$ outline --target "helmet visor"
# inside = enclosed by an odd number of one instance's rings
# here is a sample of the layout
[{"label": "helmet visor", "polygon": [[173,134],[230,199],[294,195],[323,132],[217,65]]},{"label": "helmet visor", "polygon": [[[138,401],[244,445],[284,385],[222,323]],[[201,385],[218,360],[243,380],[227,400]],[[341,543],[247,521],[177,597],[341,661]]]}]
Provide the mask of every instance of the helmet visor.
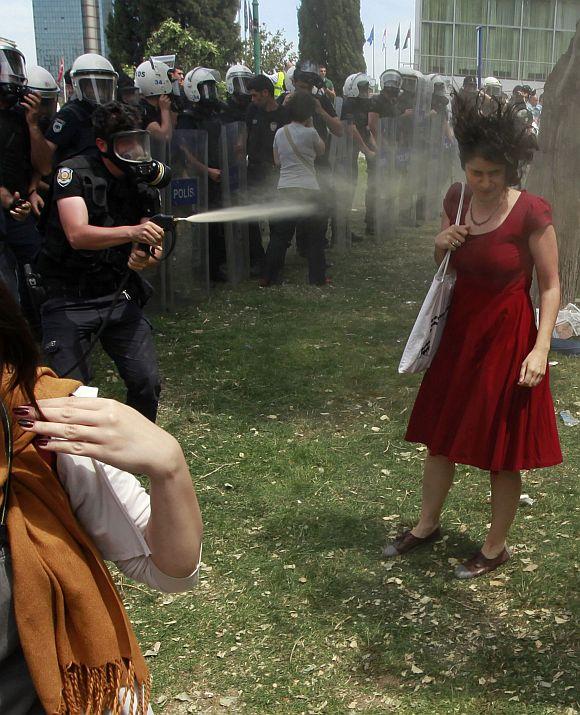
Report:
[{"label": "helmet visor", "polygon": [[403,77],[402,88],[404,91],[410,94],[415,94],[417,89],[417,79],[414,77]]},{"label": "helmet visor", "polygon": [[140,102],[141,94],[139,88],[134,86],[126,86],[118,89],[117,90],[119,101],[129,105],[138,106]]},{"label": "helmet visor", "polygon": [[217,86],[215,81],[208,81],[201,83],[198,87],[201,99],[208,101],[214,101],[218,99],[217,90]]},{"label": "helmet visor", "polygon": [[25,62],[22,54],[18,50],[2,49],[0,52],[0,83],[7,84],[26,84],[26,79]]},{"label": "helmet visor", "polygon": [[495,85],[488,85],[486,88],[487,93],[491,96],[496,97],[500,97],[502,94],[502,86],[498,84],[498,85],[493,84]]},{"label": "helmet visor", "polygon": [[401,77],[399,73],[395,72],[388,72],[383,74],[381,78],[381,82],[382,88],[392,88],[399,89],[401,85]]},{"label": "helmet visor", "polygon": [[82,76],[77,78],[78,86],[78,92],[82,95],[78,98],[94,104],[100,105],[109,103],[115,99],[116,91],[116,77],[112,76],[92,75]]},{"label": "helmet visor", "polygon": [[113,144],[113,152],[116,157],[124,162],[134,164],[140,164],[150,162],[152,159],[150,145],[150,136],[148,131],[144,130],[133,130],[114,134],[112,138]]},{"label": "helmet visor", "polygon": [[250,78],[246,76],[235,76],[232,78],[233,90],[233,94],[238,94],[249,95],[250,91],[247,85]]}]

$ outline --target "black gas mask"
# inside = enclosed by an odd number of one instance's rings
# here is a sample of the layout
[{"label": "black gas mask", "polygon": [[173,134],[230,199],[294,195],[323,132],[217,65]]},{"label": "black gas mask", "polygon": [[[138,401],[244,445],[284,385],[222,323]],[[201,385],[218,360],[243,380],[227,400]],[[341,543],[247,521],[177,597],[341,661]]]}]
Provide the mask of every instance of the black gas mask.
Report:
[{"label": "black gas mask", "polygon": [[143,182],[155,188],[162,188],[168,185],[171,179],[171,171],[170,167],[152,158],[150,148],[150,136],[148,131],[136,129],[114,133],[107,141],[107,152],[100,152],[128,176],[139,182]]},{"label": "black gas mask", "polygon": [[5,48],[0,50],[0,99],[11,107],[15,105],[29,93],[26,83],[26,75],[24,57],[20,51],[15,48]]}]

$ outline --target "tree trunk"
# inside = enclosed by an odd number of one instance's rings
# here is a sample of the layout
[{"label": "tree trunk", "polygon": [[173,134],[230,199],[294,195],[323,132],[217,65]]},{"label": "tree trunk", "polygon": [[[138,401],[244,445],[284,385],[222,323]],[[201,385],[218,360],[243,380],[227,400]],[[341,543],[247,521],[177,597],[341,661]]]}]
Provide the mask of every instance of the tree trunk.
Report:
[{"label": "tree trunk", "polygon": [[546,82],[543,103],[539,141],[540,146],[533,163],[528,182],[528,189],[542,196],[552,203],[554,212],[554,222],[558,237],[560,256],[560,270],[562,285],[562,303],[574,302],[580,299],[580,126],[578,120],[580,113],[580,22],[575,35],[566,54],[562,56]]}]

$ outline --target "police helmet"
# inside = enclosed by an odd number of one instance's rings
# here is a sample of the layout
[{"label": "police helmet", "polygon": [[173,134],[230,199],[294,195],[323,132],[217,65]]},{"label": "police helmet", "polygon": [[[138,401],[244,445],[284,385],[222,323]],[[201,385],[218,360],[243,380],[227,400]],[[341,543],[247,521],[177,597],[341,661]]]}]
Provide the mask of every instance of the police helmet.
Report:
[{"label": "police helmet", "polygon": [[198,103],[203,100],[210,101],[217,100],[217,83],[221,78],[220,73],[216,70],[203,67],[196,67],[185,75],[184,86],[184,91],[187,99],[194,103]]},{"label": "police helmet", "polygon": [[24,93],[27,80],[26,79],[25,58],[21,51],[17,49],[16,44],[10,40],[0,38],[0,98],[10,100],[15,103]]},{"label": "police helmet", "polygon": [[96,105],[106,104],[114,100],[116,96],[117,74],[112,65],[105,57],[95,53],[87,53],[76,58],[71,68],[71,79],[76,98]]},{"label": "police helmet", "polygon": [[374,81],[370,76],[365,73],[360,72],[349,76],[346,80],[343,89],[343,97],[358,98],[361,96],[360,92],[361,88],[365,86],[369,89],[374,86]]},{"label": "police helmet", "polygon": [[298,60],[296,65],[293,80],[294,85],[298,81],[304,82],[316,88],[322,88],[324,85],[324,80],[320,74],[320,68],[318,63],[308,59]]},{"label": "police helmet", "polygon": [[135,73],[135,85],[139,90],[142,96],[147,97],[172,94],[173,90],[172,80],[169,78],[170,67],[163,62],[151,58],[138,66]]},{"label": "police helmet", "polygon": [[27,67],[27,86],[39,94],[43,98],[49,99],[56,98],[59,93],[59,88],[54,78],[50,72],[41,66],[32,65]]},{"label": "police helmet", "polygon": [[400,92],[402,85],[403,78],[401,74],[398,70],[392,69],[387,69],[381,74],[379,79],[380,85],[381,90],[388,89],[392,89]]},{"label": "police helmet", "polygon": [[[253,73],[246,65],[238,64],[229,68],[226,73],[225,79],[227,92],[231,95],[236,94],[240,94],[249,95],[248,81],[254,77]],[[277,82],[277,73],[275,77]],[[271,79],[273,78],[269,75],[267,75]]]},{"label": "police helmet", "polygon": [[485,78],[484,83],[484,89],[486,93],[490,96],[496,97],[498,98],[502,96],[502,84],[500,80],[492,76]]}]

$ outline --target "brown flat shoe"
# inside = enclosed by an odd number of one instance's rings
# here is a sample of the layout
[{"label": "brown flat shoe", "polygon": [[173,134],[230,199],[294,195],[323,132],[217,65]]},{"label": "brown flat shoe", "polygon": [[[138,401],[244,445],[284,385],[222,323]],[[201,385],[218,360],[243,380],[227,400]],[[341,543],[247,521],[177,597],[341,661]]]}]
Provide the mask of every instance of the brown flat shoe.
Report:
[{"label": "brown flat shoe", "polygon": [[492,559],[486,558],[480,550],[469,559],[455,568],[455,576],[460,579],[469,579],[481,576],[491,572],[508,561],[510,557],[510,552],[506,548],[496,557]]},{"label": "brown flat shoe", "polygon": [[410,529],[406,531],[385,547],[382,552],[386,558],[393,558],[397,556],[405,554],[418,547],[441,539],[441,531],[439,526],[430,534],[426,537],[421,538],[413,535]]}]

